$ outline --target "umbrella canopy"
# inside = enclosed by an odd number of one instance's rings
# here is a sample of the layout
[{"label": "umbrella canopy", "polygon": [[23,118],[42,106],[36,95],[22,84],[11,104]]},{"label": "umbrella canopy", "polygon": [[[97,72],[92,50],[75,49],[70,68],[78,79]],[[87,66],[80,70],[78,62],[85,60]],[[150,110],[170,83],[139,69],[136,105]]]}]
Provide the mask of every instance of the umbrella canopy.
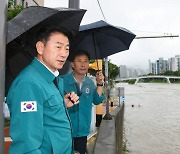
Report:
[{"label": "umbrella canopy", "polygon": [[79,33],[75,36],[71,42],[70,51],[72,51],[72,53],[69,57],[70,60],[72,60],[73,54],[75,52],[78,50],[83,50],[87,51],[90,55],[91,60],[92,59],[101,59],[116,53],[126,50],[128,50],[131,43],[135,37],[136,35],[124,28],[120,27],[116,27],[107,23],[107,22],[101,20],[101,21],[96,22],[86,25],[80,26],[80,28]]},{"label": "umbrella canopy", "polygon": [[28,32],[29,29],[30,31],[30,33],[37,32],[37,31],[40,26],[49,25],[58,25],[63,26],[70,30],[70,31],[75,32],[78,30],[79,30],[79,25],[83,16],[85,12],[86,11],[82,9],[62,8],[50,8],[38,6],[32,6],[23,10],[14,18],[8,22],[7,42],[7,44],[23,34]]},{"label": "umbrella canopy", "polygon": [[[80,27],[79,33],[75,36],[71,42],[70,50],[71,52],[70,53],[69,60],[72,61],[74,53],[75,52],[79,50],[83,50],[89,53],[90,57],[90,59],[100,59],[104,58],[116,53],[126,50],[128,50],[131,43],[135,37],[135,34],[124,28],[118,27],[111,25],[106,22],[101,20],[102,21],[95,22],[87,25],[81,26]],[[110,92],[108,84],[108,64],[107,57],[105,60],[105,74],[106,95],[106,112],[105,119],[109,120],[113,118],[109,115],[109,98]],[[98,62],[97,66],[99,70]]]},{"label": "umbrella canopy", "polygon": [[[135,34],[124,28],[118,27],[111,25],[106,22],[101,20],[102,21],[95,22],[87,25],[81,26],[80,27],[79,33],[74,37],[71,43],[70,50],[72,52],[69,57],[69,60],[72,61],[74,53],[75,52],[79,50],[83,50],[89,53],[90,57],[90,59],[101,59],[107,57],[113,54],[126,50],[128,50],[131,43],[135,37]],[[106,114],[104,118],[108,120],[112,119],[111,115],[109,113],[109,96],[110,90],[108,84],[108,59],[106,58],[105,61],[105,70],[106,100]],[[97,62],[97,66],[98,68],[98,64]]]},{"label": "umbrella canopy", "polygon": [[81,9],[59,8],[50,8],[38,6],[32,6],[34,7],[29,7],[20,12],[16,17],[9,21],[8,22],[7,26],[8,26],[7,32],[6,61],[6,79],[5,92],[7,93],[8,90],[12,82],[19,72],[31,62],[35,55],[36,57],[35,40],[37,31],[43,26],[47,26],[54,25],[64,27],[73,35],[74,35],[78,32],[80,23],[85,12],[85,10]]}]

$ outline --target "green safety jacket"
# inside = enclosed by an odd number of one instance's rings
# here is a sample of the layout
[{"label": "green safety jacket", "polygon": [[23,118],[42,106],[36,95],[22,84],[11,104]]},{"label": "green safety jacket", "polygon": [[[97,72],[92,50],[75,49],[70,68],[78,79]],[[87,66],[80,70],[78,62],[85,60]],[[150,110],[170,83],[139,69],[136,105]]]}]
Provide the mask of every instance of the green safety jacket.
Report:
[{"label": "green safety jacket", "polygon": [[[77,137],[88,136],[90,132],[91,117],[92,109],[93,104],[97,105],[101,103],[104,99],[104,95],[103,93],[100,97],[98,94],[94,82],[88,77],[86,75],[81,88],[81,94],[79,100],[79,104],[75,105],[72,107],[68,108],[69,115],[71,120],[73,137]],[[59,77],[63,78],[64,82],[64,87],[65,93],[71,92],[73,91],[78,94],[77,89],[75,84],[76,82],[74,78],[73,73],[73,72]]]},{"label": "green safety jacket", "polygon": [[13,140],[9,150],[9,154],[72,154],[72,133],[71,129],[70,120],[64,102],[64,98],[63,81],[59,79],[59,91],[53,83],[55,76],[40,62],[35,58],[32,63],[21,72],[14,81],[8,93],[6,102],[10,111],[10,135]]}]

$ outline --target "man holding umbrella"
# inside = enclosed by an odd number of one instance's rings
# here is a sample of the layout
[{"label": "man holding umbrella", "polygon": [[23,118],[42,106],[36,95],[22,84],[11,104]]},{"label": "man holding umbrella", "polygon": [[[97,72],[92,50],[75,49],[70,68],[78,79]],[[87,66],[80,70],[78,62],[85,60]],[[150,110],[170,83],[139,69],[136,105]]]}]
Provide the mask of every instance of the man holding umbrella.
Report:
[{"label": "man holding umbrella", "polygon": [[90,129],[91,120],[92,104],[93,103],[96,105],[101,103],[104,99],[103,90],[103,83],[104,77],[101,71],[100,71],[96,73],[96,77],[97,87],[95,86],[93,81],[88,77],[86,75],[87,72],[89,67],[89,62],[90,58],[88,53],[84,51],[80,50],[75,52],[73,56],[71,65],[73,69],[73,72],[63,76],[62,77],[64,81],[64,87],[65,93],[67,93],[71,91],[74,91],[79,97],[79,104],[76,105],[69,108],[68,109],[68,110],[72,124],[72,128],[74,143],[74,148],[76,152],[77,150],[80,154],[84,154],[88,151],[86,150],[87,136],[89,135]]},{"label": "man holding umbrella", "polygon": [[57,69],[61,69],[63,66],[69,54],[69,37],[68,33],[61,28],[54,26],[42,28],[38,31],[36,43],[37,55],[29,66],[26,67],[16,78],[13,82],[8,93],[6,102],[9,108],[11,117],[10,128],[10,135],[13,140],[9,150],[9,154],[21,154],[25,153],[32,154],[72,154],[72,144],[71,127],[69,118],[66,107],[71,107],[78,103],[78,96],[74,92],[68,93],[64,96],[63,83],[60,78],[58,82],[59,84],[58,89],[53,81],[58,75]]}]

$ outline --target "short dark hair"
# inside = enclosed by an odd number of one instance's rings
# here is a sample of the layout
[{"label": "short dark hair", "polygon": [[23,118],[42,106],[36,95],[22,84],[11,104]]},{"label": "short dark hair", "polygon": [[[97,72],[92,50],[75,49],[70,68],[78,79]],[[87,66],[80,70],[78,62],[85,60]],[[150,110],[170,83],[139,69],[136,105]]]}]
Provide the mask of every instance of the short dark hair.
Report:
[{"label": "short dark hair", "polygon": [[74,60],[77,56],[86,55],[90,61],[90,57],[89,53],[83,50],[78,50],[74,52],[72,50],[70,57],[69,55],[69,59],[72,63]]},{"label": "short dark hair", "polygon": [[36,37],[36,42],[41,41],[42,41],[46,44],[49,38],[52,33],[57,32],[61,33],[68,37],[69,41],[71,41],[69,40],[73,37],[72,36],[71,32],[66,29],[66,28],[58,26],[42,26],[38,31]]}]

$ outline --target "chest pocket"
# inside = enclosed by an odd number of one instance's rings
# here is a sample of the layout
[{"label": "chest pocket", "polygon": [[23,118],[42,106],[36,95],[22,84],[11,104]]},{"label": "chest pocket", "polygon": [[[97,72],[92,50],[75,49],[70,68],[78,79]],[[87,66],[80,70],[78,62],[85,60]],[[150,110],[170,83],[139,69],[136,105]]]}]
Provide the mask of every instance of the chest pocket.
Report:
[{"label": "chest pocket", "polygon": [[62,99],[61,95],[57,96],[54,96],[54,95],[48,99],[44,104],[45,107],[52,108],[58,108],[62,106],[63,106],[63,97]]}]

